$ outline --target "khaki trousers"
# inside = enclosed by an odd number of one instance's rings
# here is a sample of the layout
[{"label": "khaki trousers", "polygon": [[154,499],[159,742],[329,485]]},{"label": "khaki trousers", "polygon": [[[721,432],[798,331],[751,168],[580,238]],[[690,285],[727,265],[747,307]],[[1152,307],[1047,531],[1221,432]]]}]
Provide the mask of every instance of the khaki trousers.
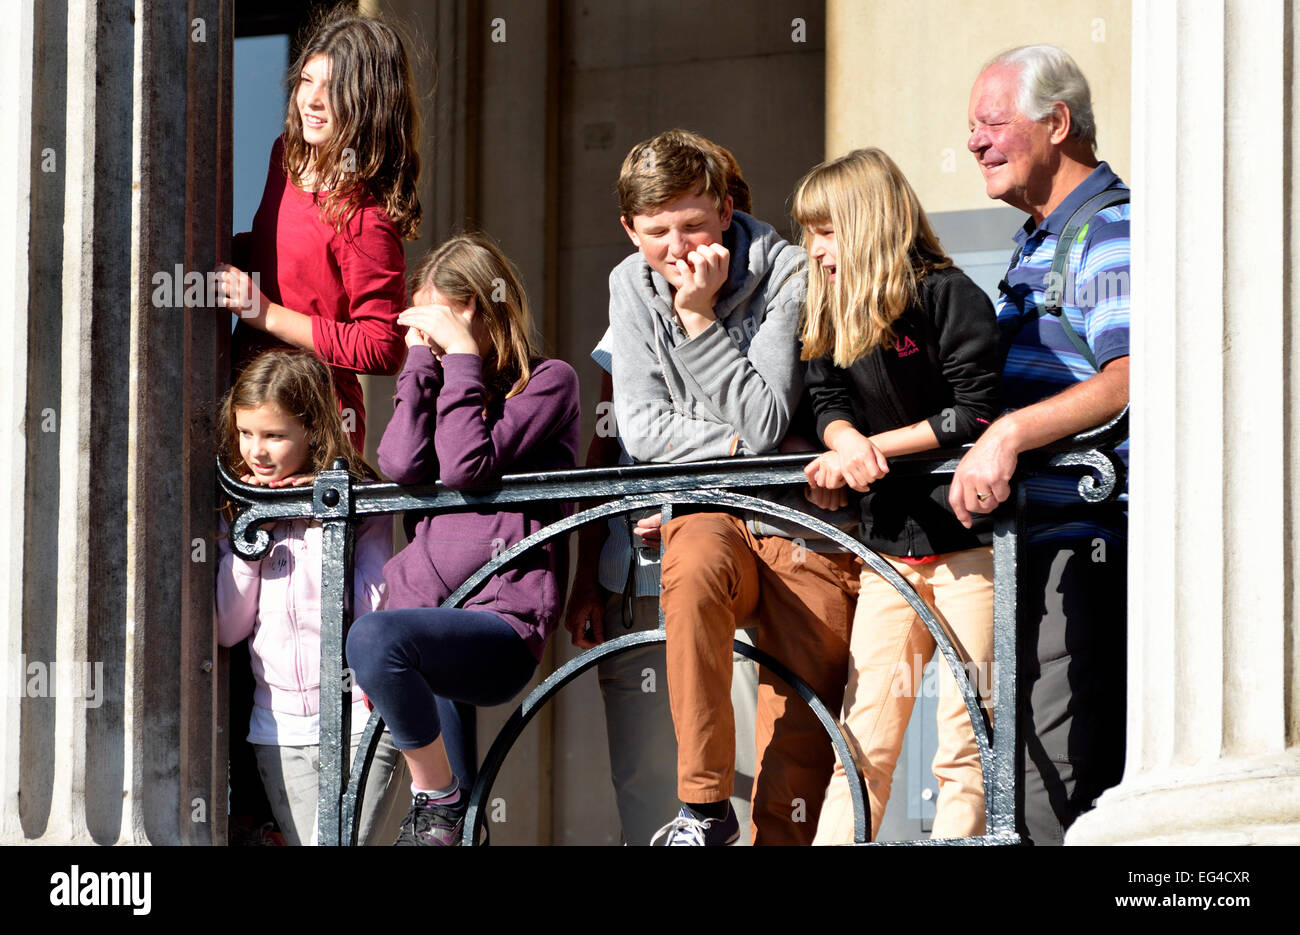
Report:
[{"label": "khaki trousers", "polygon": [[[753,622],[756,646],[776,658],[811,687],[833,712],[840,707],[848,658],[848,643],[861,561],[846,553],[821,554],[805,549],[798,540],[752,536],[742,520],[729,514],[701,513],[678,518],[665,526],[661,594],[666,626],[668,688],[678,747],[678,797],[685,803],[718,802],[733,794],[736,732],[731,701],[732,643],[737,625]],[[761,670],[755,735],[757,765],[751,817],[754,844],[810,844],[835,757],[825,730],[798,696],[769,672]]]},{"label": "khaki trousers", "polygon": [[[843,702],[842,722],[867,782],[873,834],[879,829],[889,797],[893,775],[917,692],[921,691],[920,672],[937,647],[922,621],[900,594],[871,569],[864,567],[852,633],[851,662]],[[913,565],[882,555],[931,607],[953,636],[955,648],[986,710],[992,707],[993,558],[991,546],[941,555],[933,564]],[[931,768],[940,785],[931,837],[938,838],[982,834],[986,828],[981,766],[972,726],[948,664],[939,661],[938,748]],[[852,807],[844,767],[837,760],[820,815],[815,844],[852,844]]]},{"label": "khaki trousers", "polygon": [[[259,772],[274,815],[288,846],[316,845],[318,832],[318,796],[320,757],[318,745],[288,746],[253,744]],[[400,830],[400,824],[410,804],[410,776],[403,757],[393,744],[389,732],[384,730],[375,753],[364,790],[357,843],[362,846],[387,846],[392,844]],[[352,737],[353,745],[360,735]]]}]

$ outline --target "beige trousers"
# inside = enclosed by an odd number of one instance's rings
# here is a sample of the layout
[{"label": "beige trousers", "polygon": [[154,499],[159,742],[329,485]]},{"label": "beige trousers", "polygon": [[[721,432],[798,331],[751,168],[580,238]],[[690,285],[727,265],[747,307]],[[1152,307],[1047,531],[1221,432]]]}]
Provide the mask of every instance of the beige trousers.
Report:
[{"label": "beige trousers", "polygon": [[[842,721],[868,786],[872,833],[880,827],[890,793],[893,774],[917,693],[923,690],[920,674],[937,647],[922,621],[901,595],[870,568],[862,569],[859,597],[851,633],[848,679],[844,695]],[[932,563],[914,566],[883,555],[931,608],[952,635],[955,648],[986,710],[992,707],[993,558],[991,546],[941,555]],[[940,785],[931,837],[955,837],[982,834],[986,827],[981,765],[971,723],[949,666],[941,660],[938,691],[938,748],[931,768]],[[837,759],[821,812],[814,844],[852,844],[853,813],[844,767]]]}]

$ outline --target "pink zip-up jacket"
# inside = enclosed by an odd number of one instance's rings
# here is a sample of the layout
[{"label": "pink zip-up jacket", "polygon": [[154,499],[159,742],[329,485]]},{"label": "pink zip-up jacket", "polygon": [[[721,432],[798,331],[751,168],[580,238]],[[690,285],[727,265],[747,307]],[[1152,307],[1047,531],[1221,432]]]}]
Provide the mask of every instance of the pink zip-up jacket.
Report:
[{"label": "pink zip-up jacket", "polygon": [[[258,706],[301,717],[319,712],[320,668],[322,526],[306,519],[280,522],[269,529],[273,542],[268,554],[258,561],[249,562],[232,553],[224,527],[218,542],[220,561],[216,592],[218,642],[227,648],[250,636],[251,665],[255,681],[254,701]],[[383,607],[387,593],[382,574],[384,564],[392,557],[392,519],[387,515],[364,520],[357,529],[354,552],[353,619]]]}]

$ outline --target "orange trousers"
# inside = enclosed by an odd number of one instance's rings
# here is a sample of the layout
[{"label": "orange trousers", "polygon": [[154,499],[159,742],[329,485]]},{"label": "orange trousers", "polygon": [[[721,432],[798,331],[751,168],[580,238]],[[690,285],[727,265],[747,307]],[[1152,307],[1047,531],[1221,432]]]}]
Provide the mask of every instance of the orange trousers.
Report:
[{"label": "orange trousers", "polygon": [[[859,581],[860,560],[847,553],[820,554],[806,549],[798,539],[753,536],[740,518],[728,514],[700,513],[677,518],[665,526],[660,600],[666,617],[668,691],[678,746],[678,796],[685,803],[719,802],[732,795],[736,736],[730,697],[733,634],[738,626],[755,626],[755,646],[773,656],[809,685],[833,714],[840,710],[849,656],[849,639]],[[751,817],[754,844],[811,844],[835,758],[827,732],[796,693],[765,669],[761,669],[756,724],[756,770]]]}]

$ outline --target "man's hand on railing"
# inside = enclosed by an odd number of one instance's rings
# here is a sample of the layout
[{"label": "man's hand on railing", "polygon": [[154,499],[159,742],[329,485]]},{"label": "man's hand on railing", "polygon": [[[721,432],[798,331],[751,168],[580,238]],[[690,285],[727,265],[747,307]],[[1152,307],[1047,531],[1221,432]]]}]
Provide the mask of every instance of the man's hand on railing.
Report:
[{"label": "man's hand on railing", "polygon": [[574,580],[566,611],[564,624],[571,636],[572,645],[585,649],[590,649],[604,642],[604,616],[605,599],[603,591],[592,575],[586,574],[580,569]]},{"label": "man's hand on railing", "polygon": [[990,425],[962,459],[954,474],[949,499],[957,518],[969,528],[972,513],[988,513],[1010,497],[1010,480],[1016,469],[1019,456],[1073,435],[1103,427],[1124,415],[1128,404],[1129,358],[1124,356],[1107,361],[1096,375],[1043,400],[1001,416]]},{"label": "man's hand on railing", "polygon": [[991,425],[963,457],[954,473],[949,492],[949,502],[957,518],[968,528],[972,526],[973,514],[989,513],[1010,497],[1010,480],[1016,469],[1018,460],[1018,449],[1000,428],[1001,420]]}]

